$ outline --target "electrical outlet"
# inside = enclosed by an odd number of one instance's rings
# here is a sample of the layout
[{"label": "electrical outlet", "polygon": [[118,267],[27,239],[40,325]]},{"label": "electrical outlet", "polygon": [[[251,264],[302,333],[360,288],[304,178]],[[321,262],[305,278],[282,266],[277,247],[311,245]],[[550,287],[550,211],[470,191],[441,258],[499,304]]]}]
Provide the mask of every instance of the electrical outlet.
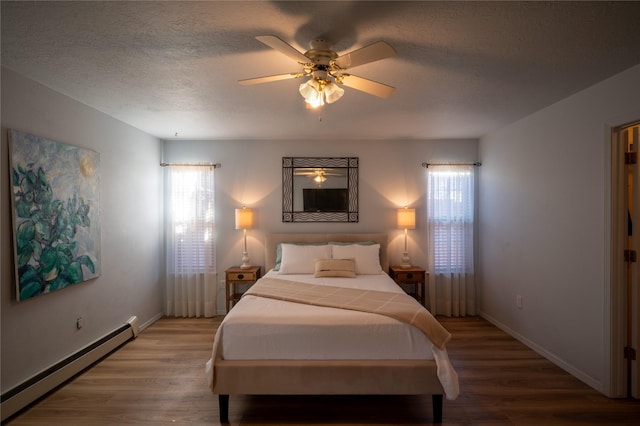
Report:
[{"label": "electrical outlet", "polygon": [[516,305],[518,309],[522,309],[523,307],[523,299],[521,295],[517,295],[516,298]]}]

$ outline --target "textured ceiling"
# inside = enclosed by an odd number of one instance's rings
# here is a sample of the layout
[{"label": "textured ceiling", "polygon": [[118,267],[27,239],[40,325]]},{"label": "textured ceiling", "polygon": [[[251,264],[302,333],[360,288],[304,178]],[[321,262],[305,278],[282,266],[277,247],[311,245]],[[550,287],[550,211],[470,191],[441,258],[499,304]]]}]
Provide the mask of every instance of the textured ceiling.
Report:
[{"label": "textured ceiling", "polygon": [[[183,1],[137,2],[14,2],[2,0],[1,61],[4,66],[160,138],[177,139],[418,139],[479,137],[617,73],[640,63],[640,2],[255,2]],[[306,110],[298,92],[299,78],[253,86],[239,86],[236,80],[301,70],[298,64],[254,39],[258,35],[276,35],[303,52],[309,48],[309,41],[320,36],[330,39],[339,54],[383,39],[398,52],[398,56],[355,68],[350,73],[397,87],[395,94],[384,100],[346,87],[343,99],[318,111]]]}]

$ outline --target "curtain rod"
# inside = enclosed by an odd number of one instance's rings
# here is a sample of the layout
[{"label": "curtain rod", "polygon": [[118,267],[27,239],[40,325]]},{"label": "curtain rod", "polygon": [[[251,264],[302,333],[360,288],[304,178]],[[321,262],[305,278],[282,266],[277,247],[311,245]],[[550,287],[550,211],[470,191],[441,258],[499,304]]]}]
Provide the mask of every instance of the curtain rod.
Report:
[{"label": "curtain rod", "polygon": [[197,166],[208,167],[221,168],[221,164],[219,163],[167,163],[163,162],[159,164],[161,167],[174,166]]},{"label": "curtain rod", "polygon": [[430,166],[435,166],[460,165],[477,166],[481,166],[482,164],[481,162],[467,163],[431,163],[423,162],[421,166],[427,168]]}]

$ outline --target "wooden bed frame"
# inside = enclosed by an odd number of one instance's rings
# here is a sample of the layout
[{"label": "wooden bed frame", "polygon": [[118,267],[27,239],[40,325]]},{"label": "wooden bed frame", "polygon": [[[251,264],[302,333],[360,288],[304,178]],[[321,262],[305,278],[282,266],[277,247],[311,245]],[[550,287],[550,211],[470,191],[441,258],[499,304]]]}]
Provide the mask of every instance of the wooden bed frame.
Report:
[{"label": "wooden bed frame", "polygon": [[[212,392],[219,395],[220,423],[228,423],[229,395],[416,395],[420,394],[432,395],[433,409],[433,422],[441,423],[444,390],[438,378],[435,361],[431,360],[251,360],[233,360],[215,359],[213,365],[215,376]],[[272,269],[276,261],[276,243],[350,242],[373,241],[380,244],[381,265],[384,271],[388,271],[387,242],[387,234],[376,233],[356,234],[286,234],[268,234],[265,245],[265,271]]]}]

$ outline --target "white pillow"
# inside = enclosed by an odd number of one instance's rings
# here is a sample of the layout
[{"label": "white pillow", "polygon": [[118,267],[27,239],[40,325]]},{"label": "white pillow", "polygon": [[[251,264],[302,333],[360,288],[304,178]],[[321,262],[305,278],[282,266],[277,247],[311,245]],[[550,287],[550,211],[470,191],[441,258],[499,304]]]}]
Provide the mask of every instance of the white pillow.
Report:
[{"label": "white pillow", "polygon": [[286,244],[281,244],[282,256],[281,265],[278,274],[314,274],[315,270],[315,259],[322,259],[331,258],[331,246],[325,244],[321,245],[306,245]]},{"label": "white pillow", "polygon": [[366,245],[353,244],[349,245],[331,245],[332,254],[332,258],[337,259],[354,259],[355,261],[356,273],[360,275],[367,275],[382,274],[382,268],[380,264],[380,257],[379,253],[380,249],[380,244]]}]

